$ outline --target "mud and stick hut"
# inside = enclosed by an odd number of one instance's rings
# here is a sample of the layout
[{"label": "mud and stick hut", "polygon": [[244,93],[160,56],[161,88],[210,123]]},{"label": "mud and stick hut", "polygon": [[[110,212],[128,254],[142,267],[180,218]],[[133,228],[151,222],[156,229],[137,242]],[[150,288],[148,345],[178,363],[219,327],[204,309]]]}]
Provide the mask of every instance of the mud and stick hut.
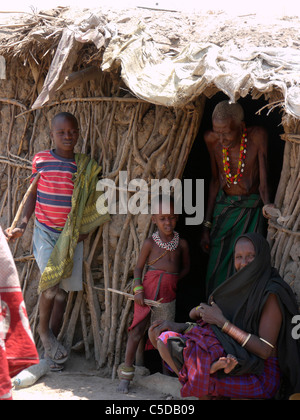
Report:
[{"label": "mud and stick hut", "polygon": [[[125,10],[104,9],[80,10],[58,8],[53,10],[1,16],[0,35],[0,221],[2,228],[10,226],[29,184],[32,159],[35,153],[52,147],[48,125],[55,114],[62,111],[74,113],[79,122],[81,135],[75,151],[90,154],[102,167],[102,177],[111,180],[118,186],[121,171],[127,171],[127,181],[143,178],[149,186],[152,179],[205,179],[204,205],[207,198],[207,187],[210,177],[209,159],[203,140],[203,132],[211,125],[211,111],[218,101],[225,98],[240,102],[245,110],[247,124],[262,124],[269,132],[269,177],[274,201],[278,209],[268,224],[268,235],[272,248],[273,263],[300,299],[300,70],[300,20],[296,17],[262,19],[254,15],[230,17],[223,13],[192,14],[136,8]],[[98,366],[108,366],[115,375],[118,364],[123,360],[128,327],[132,318],[132,301],[107,289],[130,291],[134,267],[142,242],[153,230],[150,215],[128,213],[113,215],[111,220],[90,235],[84,244],[84,291],[70,293],[60,338],[69,349],[83,349],[87,358],[94,358]],[[206,260],[199,247],[200,226],[186,226],[184,213],[178,223],[178,230],[189,242],[192,258],[192,273],[179,285],[177,301],[177,319],[186,319],[189,310],[202,299]],[[11,245],[35,337],[38,321],[38,302],[37,289],[39,273],[32,254],[33,219],[24,236]],[[133,192],[127,192],[128,200]]]}]

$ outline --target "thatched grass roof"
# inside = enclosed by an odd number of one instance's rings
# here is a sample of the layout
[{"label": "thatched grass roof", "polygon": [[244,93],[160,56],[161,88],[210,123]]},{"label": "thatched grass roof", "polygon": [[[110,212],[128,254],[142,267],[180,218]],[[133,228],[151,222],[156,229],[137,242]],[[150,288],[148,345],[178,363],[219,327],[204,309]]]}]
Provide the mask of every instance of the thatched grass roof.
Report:
[{"label": "thatched grass roof", "polygon": [[[137,8],[125,10],[118,10],[103,8],[88,10],[75,10],[67,8],[59,8],[34,14],[18,14],[0,26],[0,55],[6,57],[21,57],[25,63],[28,58],[34,59],[38,64],[47,59],[50,60],[51,65],[43,91],[33,107],[39,107],[49,100],[52,91],[58,88],[72,67],[72,62],[80,49],[90,47],[87,53],[82,55],[83,65],[93,63],[108,71],[121,70],[121,76],[130,90],[135,96],[160,105],[180,107],[187,104],[202,93],[210,96],[218,90],[225,92],[233,101],[250,93],[255,97],[277,91],[275,106],[284,106],[286,112],[298,118],[300,114],[300,90],[299,86],[300,74],[300,21],[298,17],[262,19],[255,15],[231,17],[222,12],[201,14],[161,11]],[[274,101],[274,95],[270,98]]]}]

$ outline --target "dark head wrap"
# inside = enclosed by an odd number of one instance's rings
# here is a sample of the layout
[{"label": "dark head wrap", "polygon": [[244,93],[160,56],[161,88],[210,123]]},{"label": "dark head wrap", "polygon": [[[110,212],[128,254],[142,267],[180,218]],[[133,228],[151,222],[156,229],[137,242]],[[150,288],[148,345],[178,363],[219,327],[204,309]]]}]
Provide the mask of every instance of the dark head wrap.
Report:
[{"label": "dark head wrap", "polygon": [[[292,320],[294,316],[299,314],[295,296],[289,285],[280,277],[276,269],[271,266],[271,256],[268,242],[263,236],[257,233],[250,233],[239,236],[238,240],[245,237],[253,243],[255,250],[255,259],[249,264],[229,278],[213,292],[208,301],[214,301],[220,308],[227,319],[235,325],[245,331],[258,336],[259,326],[262,310],[270,294],[276,294],[281,311],[283,320],[278,339],[277,344],[279,366],[283,376],[284,393],[289,394],[300,391],[300,342],[292,338]],[[226,353],[234,354],[239,359],[239,364],[231,374],[240,375],[248,373],[261,374],[264,367],[264,361],[258,357],[250,353],[216,326],[212,326]]]}]

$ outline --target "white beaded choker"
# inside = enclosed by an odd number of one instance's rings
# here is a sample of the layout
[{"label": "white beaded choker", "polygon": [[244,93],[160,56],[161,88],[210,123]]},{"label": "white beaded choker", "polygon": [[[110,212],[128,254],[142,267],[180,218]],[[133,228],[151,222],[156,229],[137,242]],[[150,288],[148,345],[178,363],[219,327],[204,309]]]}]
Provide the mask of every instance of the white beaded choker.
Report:
[{"label": "white beaded choker", "polygon": [[159,234],[158,230],[157,232],[153,233],[152,238],[157,245],[161,248],[165,249],[169,251],[173,251],[178,247],[179,241],[179,235],[178,233],[174,231],[174,235],[173,239],[169,242],[163,242],[160,237]]}]

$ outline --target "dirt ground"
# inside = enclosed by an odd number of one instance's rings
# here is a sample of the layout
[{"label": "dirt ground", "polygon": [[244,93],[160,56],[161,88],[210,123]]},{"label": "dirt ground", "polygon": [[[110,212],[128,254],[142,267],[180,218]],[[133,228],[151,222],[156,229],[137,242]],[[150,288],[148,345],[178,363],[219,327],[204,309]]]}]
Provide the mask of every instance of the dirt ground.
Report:
[{"label": "dirt ground", "polygon": [[138,373],[134,382],[131,387],[129,394],[125,395],[117,392],[118,379],[112,380],[105,369],[97,370],[94,362],[87,362],[84,357],[72,353],[62,372],[50,372],[41,378],[33,385],[27,388],[13,390],[13,399],[16,400],[113,400],[129,400],[133,401],[148,400],[167,400],[180,399],[179,392],[179,383],[176,378],[166,377],[160,374],[156,374],[148,376],[142,376]]}]

